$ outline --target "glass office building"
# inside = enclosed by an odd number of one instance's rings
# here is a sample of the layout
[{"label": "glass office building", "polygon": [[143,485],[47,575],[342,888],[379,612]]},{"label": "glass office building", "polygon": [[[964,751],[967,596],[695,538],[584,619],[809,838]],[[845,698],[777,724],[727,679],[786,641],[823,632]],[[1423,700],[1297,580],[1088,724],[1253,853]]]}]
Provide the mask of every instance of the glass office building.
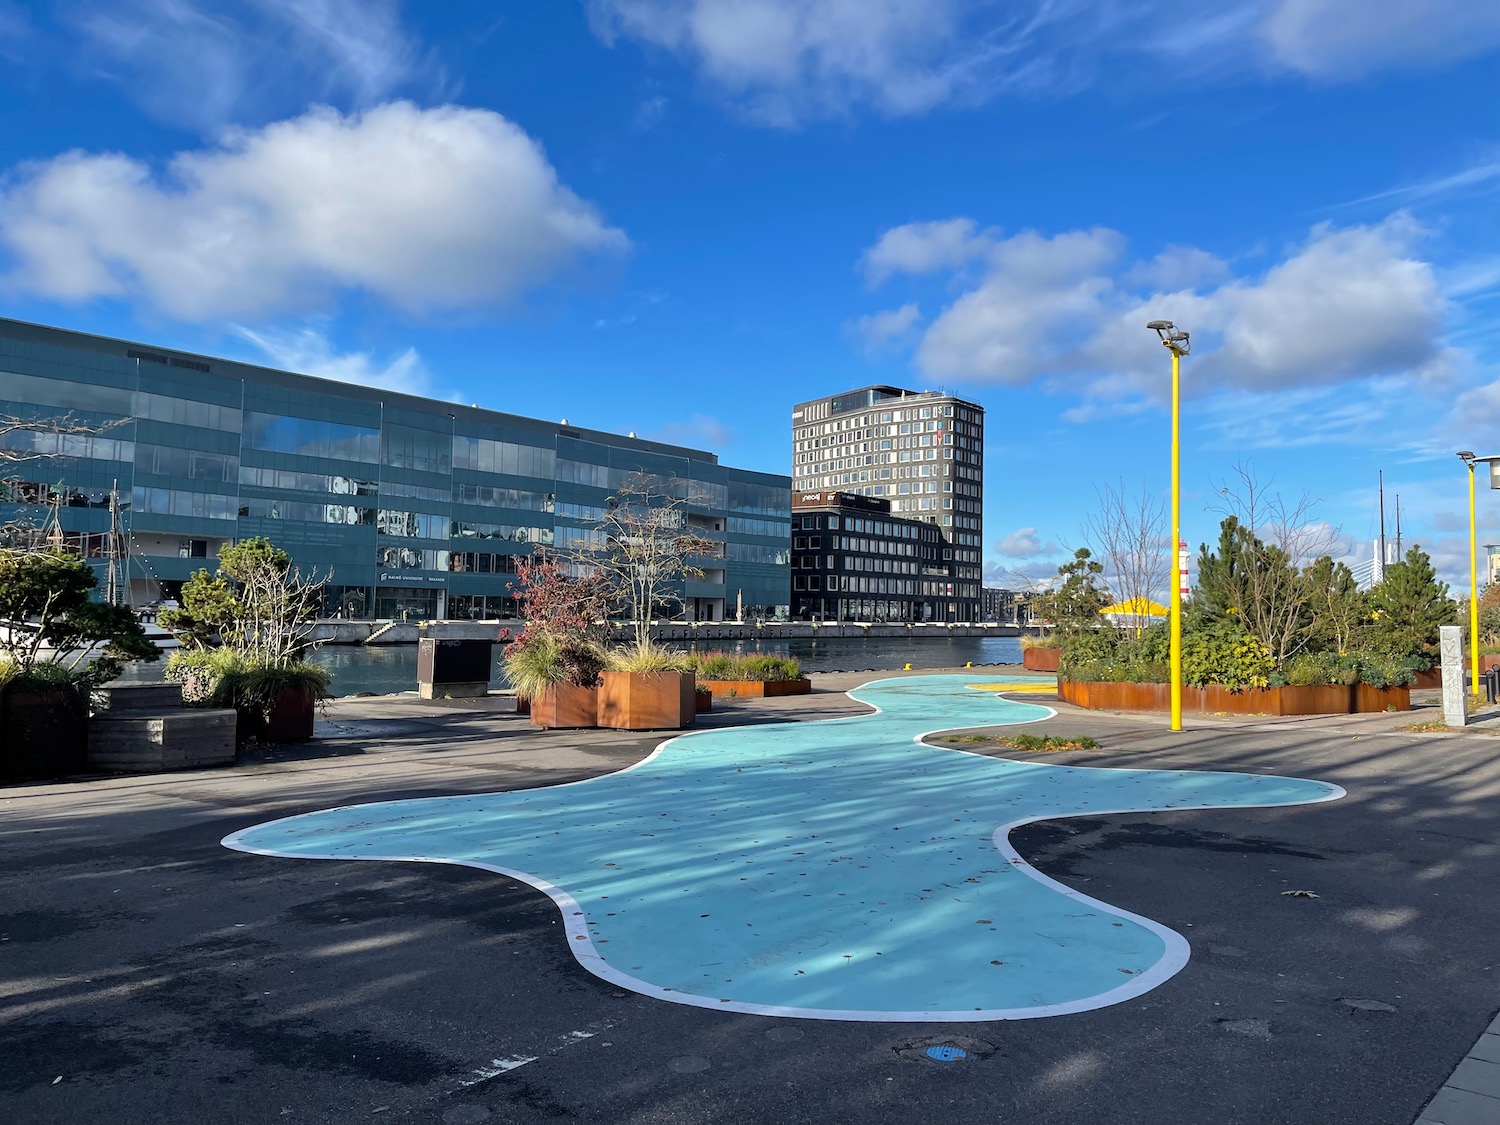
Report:
[{"label": "glass office building", "polygon": [[[681,589],[683,616],[690,620],[723,620],[741,605],[746,616],[786,617],[790,590],[790,479],[727,467],[707,452],[0,318],[0,415],[39,423],[0,435],[0,444],[22,458],[1,466],[0,522],[38,519],[58,494],[61,535],[104,565],[111,492],[118,498],[132,604],[169,598],[226,543],[261,535],[289,551],[300,568],[330,575],[328,615],[384,618],[511,617],[517,613],[515,562],[539,545],[565,550],[588,542],[612,492],[636,472],[679,481],[690,499],[687,522],[722,548],[695,562],[705,572]],[[61,433],[48,423],[64,415],[85,432]]]}]

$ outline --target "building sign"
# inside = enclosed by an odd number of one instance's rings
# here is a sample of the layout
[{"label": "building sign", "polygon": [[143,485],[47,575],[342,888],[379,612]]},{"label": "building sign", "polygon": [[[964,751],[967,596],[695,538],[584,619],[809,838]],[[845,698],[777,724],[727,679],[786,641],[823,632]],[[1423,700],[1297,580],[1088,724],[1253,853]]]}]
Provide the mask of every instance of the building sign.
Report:
[{"label": "building sign", "polygon": [[379,583],[400,583],[446,585],[446,579],[440,576],[411,574],[391,572],[379,572]]}]

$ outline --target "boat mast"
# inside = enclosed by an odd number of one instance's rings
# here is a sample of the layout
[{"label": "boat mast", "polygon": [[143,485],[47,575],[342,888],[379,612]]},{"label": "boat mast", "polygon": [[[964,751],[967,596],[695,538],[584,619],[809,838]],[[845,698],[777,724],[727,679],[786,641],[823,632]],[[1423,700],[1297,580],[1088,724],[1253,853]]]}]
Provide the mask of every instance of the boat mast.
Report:
[{"label": "boat mast", "polygon": [[1383,493],[1383,470],[1379,470],[1379,554],[1382,574],[1388,560],[1385,521],[1385,513]]},{"label": "boat mast", "polygon": [[1398,562],[1403,558],[1402,549],[1401,514],[1399,494],[1396,494],[1395,501],[1396,531],[1396,553]]}]

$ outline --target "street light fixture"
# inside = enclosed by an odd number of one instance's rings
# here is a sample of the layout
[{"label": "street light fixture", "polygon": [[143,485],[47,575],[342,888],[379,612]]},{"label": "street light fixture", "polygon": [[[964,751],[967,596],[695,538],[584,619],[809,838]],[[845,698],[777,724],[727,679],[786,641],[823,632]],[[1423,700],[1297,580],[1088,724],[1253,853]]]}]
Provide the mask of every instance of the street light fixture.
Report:
[{"label": "street light fixture", "polygon": [[1146,326],[1158,334],[1161,342],[1172,354],[1171,415],[1171,540],[1177,555],[1177,573],[1172,584],[1170,610],[1170,730],[1182,731],[1182,602],[1186,568],[1182,560],[1183,543],[1180,538],[1180,359],[1190,353],[1190,334],[1166,320],[1153,320]]},{"label": "street light fixture", "polygon": [[1477,568],[1477,529],[1475,505],[1475,464],[1487,463],[1490,469],[1492,489],[1500,489],[1500,455],[1476,456],[1472,451],[1464,450],[1457,453],[1468,469],[1469,517],[1470,549],[1469,554],[1471,583],[1470,612],[1470,640],[1471,694],[1477,698],[1480,692],[1479,679],[1479,622]]}]

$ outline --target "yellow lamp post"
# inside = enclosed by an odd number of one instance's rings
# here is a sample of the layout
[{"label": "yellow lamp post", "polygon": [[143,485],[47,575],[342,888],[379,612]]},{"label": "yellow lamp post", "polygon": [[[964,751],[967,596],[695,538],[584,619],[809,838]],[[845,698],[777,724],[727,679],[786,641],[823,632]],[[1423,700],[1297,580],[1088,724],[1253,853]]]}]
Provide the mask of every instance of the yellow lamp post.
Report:
[{"label": "yellow lamp post", "polygon": [[1492,489],[1500,488],[1500,455],[1478,457],[1471,451],[1459,451],[1458,455],[1465,463],[1468,470],[1469,526],[1469,552],[1471,587],[1469,603],[1471,694],[1476,698],[1480,693],[1479,677],[1480,673],[1478,588],[1477,573],[1477,527],[1475,501],[1475,464],[1487,463],[1490,468]]},{"label": "yellow lamp post", "polygon": [[1180,359],[1191,351],[1189,333],[1178,329],[1170,321],[1156,320],[1146,326],[1157,333],[1162,343],[1172,354],[1171,411],[1171,544],[1174,562],[1169,610],[1170,630],[1170,730],[1182,731],[1182,661],[1181,657],[1182,580],[1183,568],[1180,559]]}]

